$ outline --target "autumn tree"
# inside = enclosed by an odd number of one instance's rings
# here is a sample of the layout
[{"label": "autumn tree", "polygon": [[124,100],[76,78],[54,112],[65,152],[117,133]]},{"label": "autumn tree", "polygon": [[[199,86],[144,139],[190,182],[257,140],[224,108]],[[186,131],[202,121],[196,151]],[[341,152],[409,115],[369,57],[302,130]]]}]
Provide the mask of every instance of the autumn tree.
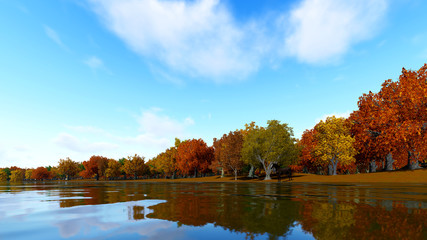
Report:
[{"label": "autumn tree", "polygon": [[177,169],[183,174],[189,174],[193,173],[195,178],[199,172],[206,173],[209,169],[209,167],[214,157],[214,151],[213,147],[208,147],[206,143],[201,139],[194,139],[181,142],[177,149],[177,155],[176,159]]},{"label": "autumn tree", "polygon": [[[263,129],[263,127],[260,127],[255,124],[256,123],[252,121],[250,124],[245,124],[245,129],[241,129],[239,130],[241,133],[243,137],[244,142],[249,133],[255,130]],[[259,165],[259,163],[255,161],[249,161],[249,159],[243,158],[242,157],[243,162],[250,165],[250,169],[248,175],[248,177],[252,178],[254,177],[255,167]]]},{"label": "autumn tree", "polygon": [[294,162],[298,155],[298,150],[296,144],[296,139],[293,138],[293,129],[286,124],[280,124],[280,121],[276,120],[267,121],[268,126],[265,128],[260,128],[250,131],[243,144],[242,153],[243,158],[248,162],[255,164],[259,163],[262,165],[266,175],[264,180],[269,180],[271,179],[270,175],[274,164],[290,165]]},{"label": "autumn tree", "polygon": [[[427,142],[426,136],[427,126],[427,88],[426,75],[427,65],[424,65],[419,71],[407,71],[404,67],[398,81],[386,80],[382,85],[381,92],[365,94],[359,98],[358,107],[359,109],[351,114],[350,120],[354,123],[351,130],[356,140],[354,145],[360,152],[362,160],[369,161],[371,166],[375,165],[375,161],[386,161],[385,165],[386,170],[393,170],[393,164],[399,167],[406,164],[407,168],[413,169],[418,167],[418,161],[426,158]],[[407,157],[403,157],[405,152]],[[397,162],[393,161],[397,158]]]},{"label": "autumn tree", "polygon": [[8,180],[8,176],[6,172],[5,173],[4,169],[0,169],[0,182],[3,181],[7,181]]},{"label": "autumn tree", "polygon": [[58,168],[59,174],[64,175],[66,180],[70,180],[70,178],[75,177],[79,171],[79,163],[76,162],[67,157],[66,159],[60,159],[59,161]]},{"label": "autumn tree", "polygon": [[10,181],[13,182],[20,182],[24,180],[25,172],[24,170],[20,169],[14,169],[16,170],[11,170]]},{"label": "autumn tree", "polygon": [[35,169],[26,169],[25,172],[25,179],[29,180],[32,179],[32,174],[34,170]]},{"label": "autumn tree", "polygon": [[107,168],[105,171],[105,176],[109,179],[113,179],[118,178],[121,174],[121,170],[122,166],[121,163],[113,159],[109,159],[107,164]]},{"label": "autumn tree", "polygon": [[84,161],[83,163],[85,170],[83,170],[80,174],[82,177],[87,178],[92,178],[94,175],[96,180],[99,180],[99,177],[101,177],[105,175],[105,171],[107,167],[108,162],[108,158],[101,156],[97,156],[93,155],[89,160],[90,161]]},{"label": "autumn tree", "polygon": [[155,158],[155,162],[156,170],[163,173],[166,176],[170,176],[175,179],[176,166],[176,162],[177,150],[175,147],[170,147],[172,148],[168,148],[165,152],[161,153]]},{"label": "autumn tree", "polygon": [[339,162],[344,165],[350,164],[355,161],[354,155],[357,153],[353,146],[354,140],[350,133],[350,127],[348,123],[344,118],[337,118],[333,116],[328,118],[324,121],[320,121],[315,127],[316,132],[315,137],[317,141],[317,144],[315,148],[315,153],[319,158],[319,160],[325,163],[329,163],[329,171],[328,171],[330,175],[336,175],[337,170],[337,166]]},{"label": "autumn tree", "polygon": [[45,167],[39,167],[33,170],[31,178],[37,180],[45,180],[50,178],[50,175],[48,169]]},{"label": "autumn tree", "polygon": [[243,144],[243,134],[239,131],[235,131],[228,134],[228,135],[224,134],[222,138],[219,140],[214,139],[215,157],[216,162],[220,163],[222,167],[229,170],[234,173],[235,179],[237,181],[237,175],[238,171],[240,171],[243,166],[243,162],[241,158],[241,152]]},{"label": "autumn tree", "polygon": [[314,128],[309,130],[304,131],[298,144],[301,150],[300,153],[300,160],[298,164],[303,167],[304,171],[310,172],[317,173],[323,168],[324,163],[320,162],[316,156],[315,153],[315,148],[317,145],[317,141],[315,137],[316,131]]},{"label": "autumn tree", "polygon": [[128,157],[124,162],[123,168],[126,173],[126,174],[133,175],[135,180],[136,178],[137,180],[138,175],[144,174],[143,173],[146,168],[144,161],[145,157],[140,157],[140,156],[136,154],[133,156],[128,156]]}]

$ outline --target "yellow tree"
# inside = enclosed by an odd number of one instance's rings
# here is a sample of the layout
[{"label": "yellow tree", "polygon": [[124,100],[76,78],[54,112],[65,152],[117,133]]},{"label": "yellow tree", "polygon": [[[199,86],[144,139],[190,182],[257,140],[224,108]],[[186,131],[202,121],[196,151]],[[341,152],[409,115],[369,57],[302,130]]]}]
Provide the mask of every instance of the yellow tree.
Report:
[{"label": "yellow tree", "polygon": [[140,156],[136,154],[133,156],[128,156],[128,157],[124,162],[123,168],[126,174],[133,175],[135,180],[136,178],[137,180],[137,176],[143,173],[145,169],[145,166],[144,161],[145,157],[140,157]]},{"label": "yellow tree", "polygon": [[10,180],[12,182],[20,182],[24,180],[24,178],[25,172],[21,169],[16,169],[18,170],[13,170],[11,171]]},{"label": "yellow tree", "polygon": [[318,156],[319,161],[329,164],[329,175],[336,175],[337,166],[339,161],[342,165],[346,165],[355,162],[354,154],[355,156],[356,152],[353,146],[354,140],[350,133],[350,123],[343,118],[337,118],[333,116],[328,118],[324,121],[320,121],[315,127],[316,132],[315,137],[317,141],[317,144],[314,149],[316,156]]},{"label": "yellow tree", "polygon": [[34,169],[26,169],[25,172],[25,179],[29,180],[32,179],[32,174]]},{"label": "yellow tree", "polygon": [[107,168],[105,171],[105,176],[109,179],[113,179],[119,177],[121,173],[121,167],[122,167],[121,163],[113,159],[109,159],[108,161]]},{"label": "yellow tree", "polygon": [[7,179],[8,177],[6,172],[2,169],[0,169],[0,182],[3,181],[7,181]]},{"label": "yellow tree", "polygon": [[79,163],[76,162],[67,157],[66,159],[61,159],[59,160],[58,169],[59,174],[64,175],[65,175],[66,179],[67,180],[71,180],[69,179],[77,175],[79,171]]}]

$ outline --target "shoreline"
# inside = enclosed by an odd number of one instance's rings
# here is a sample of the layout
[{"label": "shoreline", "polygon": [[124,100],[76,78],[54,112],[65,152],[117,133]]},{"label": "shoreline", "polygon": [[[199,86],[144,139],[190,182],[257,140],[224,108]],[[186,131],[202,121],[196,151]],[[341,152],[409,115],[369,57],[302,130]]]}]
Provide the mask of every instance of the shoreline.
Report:
[{"label": "shoreline", "polygon": [[[332,175],[334,176],[324,175],[309,174],[299,173],[293,174],[291,182],[287,177],[282,177],[281,183],[414,183],[427,184],[427,169],[418,169],[416,170],[395,171],[387,172],[366,173],[343,175]],[[107,181],[109,180],[101,180],[97,182],[154,182],[177,183],[181,182],[188,183],[242,183],[277,183],[278,181],[275,175],[272,175],[272,180],[263,180],[263,178],[258,179],[256,178],[252,179],[241,176],[237,177],[237,180],[234,180],[234,176],[226,176],[221,178],[219,175],[206,177],[194,178],[164,179],[164,178],[159,179],[115,180]],[[84,179],[82,180],[69,180],[72,181],[96,181],[91,179]]]}]

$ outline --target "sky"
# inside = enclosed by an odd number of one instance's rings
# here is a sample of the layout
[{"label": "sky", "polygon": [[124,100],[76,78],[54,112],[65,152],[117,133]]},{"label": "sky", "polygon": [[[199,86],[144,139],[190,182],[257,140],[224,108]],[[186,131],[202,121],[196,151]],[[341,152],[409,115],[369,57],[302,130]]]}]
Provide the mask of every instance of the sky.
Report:
[{"label": "sky", "polygon": [[24,168],[57,165],[58,161],[67,157],[79,162],[87,160],[94,154],[116,159],[136,154],[149,159],[173,145],[175,136],[181,139],[201,138],[210,146],[212,141],[253,121],[260,126],[266,126],[268,120],[276,119],[292,127],[296,138],[321,120],[332,115],[346,117],[357,108],[357,100],[363,93],[378,92],[385,79],[397,80],[403,68],[417,70],[427,61],[427,1],[417,0],[297,0],[293,1],[273,0],[257,1],[211,0],[50,0],[41,2],[29,0],[0,0],[0,167],[17,166]]}]

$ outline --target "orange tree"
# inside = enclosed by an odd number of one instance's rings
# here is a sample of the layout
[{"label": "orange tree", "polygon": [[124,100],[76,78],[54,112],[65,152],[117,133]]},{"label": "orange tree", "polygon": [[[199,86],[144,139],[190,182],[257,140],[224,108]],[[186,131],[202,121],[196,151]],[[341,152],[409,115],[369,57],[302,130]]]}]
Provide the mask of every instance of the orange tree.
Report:
[{"label": "orange tree", "polygon": [[[427,142],[426,138],[427,122],[427,86],[426,75],[427,65],[425,65],[417,71],[408,71],[403,68],[399,81],[395,82],[387,80],[383,83],[380,92],[375,94],[371,92],[359,98],[358,106],[358,110],[352,113],[349,119],[354,123],[351,130],[356,140],[355,145],[359,152],[358,160],[365,165],[370,161],[372,166],[375,167],[375,161],[385,161],[385,165],[386,170],[393,170],[393,162],[396,167],[401,167],[407,164],[407,168],[413,169],[418,167],[418,162],[426,158],[426,150]],[[392,152],[396,159],[395,163],[392,157]]]},{"label": "orange tree", "polygon": [[92,178],[94,175],[96,180],[99,180],[99,178],[104,176],[107,166],[108,162],[108,158],[101,156],[93,156],[88,160],[90,161],[85,161],[84,160],[83,165],[85,169],[81,172],[80,173],[81,176],[85,178]]},{"label": "orange tree", "polygon": [[241,152],[243,144],[243,134],[239,131],[235,131],[228,134],[228,135],[224,134],[222,138],[219,140],[214,139],[215,157],[215,161],[219,163],[222,168],[227,170],[233,173],[235,177],[235,180],[237,180],[237,173],[240,171],[244,164],[241,158]]},{"label": "orange tree", "polygon": [[41,180],[49,179],[50,178],[50,174],[46,167],[38,167],[32,171],[32,175],[31,177],[32,179]]},{"label": "orange tree", "polygon": [[199,172],[204,173],[208,172],[209,168],[214,157],[214,151],[213,147],[208,147],[206,143],[201,139],[192,139],[180,143],[177,149],[176,164],[178,169],[182,174],[187,175],[193,173],[195,178]]}]

